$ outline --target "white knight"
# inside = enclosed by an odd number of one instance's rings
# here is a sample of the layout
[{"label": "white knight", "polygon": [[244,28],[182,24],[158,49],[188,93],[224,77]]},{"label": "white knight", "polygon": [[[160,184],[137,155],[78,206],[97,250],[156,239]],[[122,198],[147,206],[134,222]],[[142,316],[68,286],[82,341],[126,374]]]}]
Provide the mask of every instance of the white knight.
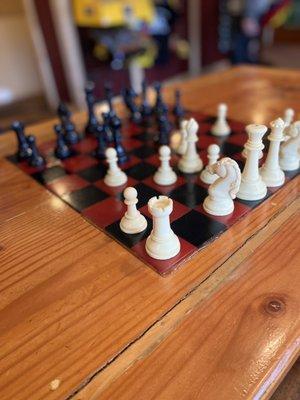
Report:
[{"label": "white knight", "polygon": [[235,199],[240,186],[241,178],[241,173],[238,164],[230,158],[226,157],[209,167],[210,174],[215,174],[219,176],[217,180],[209,186],[208,193],[209,195],[204,199],[203,207],[207,213],[219,216],[227,215],[233,212],[234,208],[234,204],[233,199]]},{"label": "white knight", "polygon": [[286,136],[285,141],[281,144],[280,151],[280,156],[279,160],[280,166],[284,171],[290,171],[298,169],[300,165],[299,159],[300,139],[300,121],[295,121],[291,126],[289,130],[289,136]]}]

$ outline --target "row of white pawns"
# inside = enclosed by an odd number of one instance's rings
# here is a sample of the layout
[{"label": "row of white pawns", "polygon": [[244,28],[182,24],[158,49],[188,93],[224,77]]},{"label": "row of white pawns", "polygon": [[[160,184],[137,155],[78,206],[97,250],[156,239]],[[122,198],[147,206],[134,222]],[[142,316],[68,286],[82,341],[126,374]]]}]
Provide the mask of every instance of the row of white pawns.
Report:
[{"label": "row of white pawns", "polygon": [[[199,127],[196,121],[192,119],[183,121],[181,126],[180,139],[175,151],[182,156],[178,164],[178,169],[185,173],[196,173],[202,171],[199,178],[209,185],[208,194],[204,201],[203,206],[206,212],[212,215],[222,216],[231,214],[234,210],[234,204],[233,199],[237,198],[250,201],[260,200],[266,196],[268,187],[274,187],[282,185],[285,179],[284,171],[295,170],[299,168],[300,130],[300,121],[293,122],[293,109],[286,109],[284,119],[279,118],[270,123],[271,131],[268,137],[270,143],[268,153],[264,164],[259,169],[259,160],[263,155],[262,151],[264,147],[262,140],[267,130],[267,125],[251,124],[246,127],[248,139],[244,147],[243,154],[246,160],[242,174],[237,163],[229,157],[225,157],[218,161],[220,150],[219,145],[213,144],[208,147],[208,165],[203,170],[203,163],[197,151],[196,144],[198,140],[197,132]],[[170,225],[170,215],[173,209],[173,200],[166,196],[152,197],[148,203],[148,209],[153,218],[153,228],[146,242],[146,252],[154,259],[165,260],[176,256],[180,251],[180,242]],[[138,201],[138,194],[135,188],[129,187],[124,190],[125,203],[127,206],[127,210],[120,222],[120,229],[127,234],[136,234],[144,231],[147,227],[147,219],[135,208]],[[158,185],[173,185],[178,177],[170,165],[171,149],[167,146],[160,146],[159,151],[159,158],[161,163],[153,178]],[[109,167],[104,180],[108,186],[120,186],[126,184],[128,176],[119,168],[115,148],[107,148],[106,155]],[[218,117],[212,128],[212,133],[217,136],[224,136],[230,134],[230,128],[226,120],[227,108],[225,104],[220,104],[218,110]]]}]

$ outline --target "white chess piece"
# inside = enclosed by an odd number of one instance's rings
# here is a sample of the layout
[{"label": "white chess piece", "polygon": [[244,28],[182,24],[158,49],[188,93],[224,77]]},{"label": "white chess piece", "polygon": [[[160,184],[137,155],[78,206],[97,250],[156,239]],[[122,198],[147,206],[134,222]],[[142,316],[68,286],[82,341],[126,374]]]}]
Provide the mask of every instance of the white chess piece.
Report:
[{"label": "white chess piece", "polygon": [[203,205],[205,211],[210,214],[220,216],[231,214],[234,210],[234,204],[233,199],[235,199],[240,186],[241,178],[241,173],[238,164],[233,160],[231,158],[225,157],[209,167],[211,174],[216,174],[219,178],[209,186],[208,193],[209,194],[205,199]]},{"label": "white chess piece", "polygon": [[187,135],[186,126],[188,122],[187,120],[182,120],[180,123],[180,139],[179,144],[176,150],[176,153],[180,155],[184,155],[186,151],[187,147]]},{"label": "white chess piece", "polygon": [[147,237],[145,248],[148,255],[155,259],[162,260],[170,259],[178,254],[180,250],[180,241],[171,228],[169,216],[173,210],[173,200],[165,196],[160,196],[158,197],[152,197],[148,203],[148,209],[153,218],[153,228],[148,238]]},{"label": "white chess piece", "polygon": [[279,156],[280,142],[284,140],[283,132],[285,127],[284,121],[280,117],[270,124],[271,128],[271,132],[268,137],[270,144],[268,152],[265,163],[263,165],[260,169],[260,174],[267,187],[273,187],[280,186],[284,183],[285,177],[284,173],[281,169],[279,163]]},{"label": "white chess piece", "polygon": [[267,188],[261,177],[259,173],[259,153],[264,147],[262,141],[263,135],[267,132],[267,128],[265,125],[251,124],[246,127],[246,129],[248,136],[248,140],[245,145],[247,152],[247,156],[245,165],[242,173],[241,180],[240,188],[237,194],[238,199],[248,200],[252,201],[261,199],[265,197],[267,192]]},{"label": "white chess piece", "polygon": [[179,170],[185,173],[195,173],[200,171],[203,167],[203,163],[197,152],[196,144],[198,140],[197,133],[199,126],[195,119],[191,118],[186,124],[187,138],[187,146],[186,151],[180,160],[178,164]]},{"label": "white chess piece", "polygon": [[300,166],[299,156],[300,142],[300,121],[297,121],[291,125],[291,129],[289,131],[289,136],[285,136],[285,141],[281,145],[280,150],[280,154],[279,163],[281,168],[285,171],[290,171],[297,170]]},{"label": "white chess piece", "polygon": [[106,174],[104,178],[104,183],[109,186],[113,187],[120,186],[126,183],[128,178],[126,174],[120,169],[117,163],[118,159],[116,150],[113,148],[107,148],[105,152],[106,159],[108,164],[108,169]]},{"label": "white chess piece", "polygon": [[134,234],[142,232],[147,228],[147,221],[145,217],[141,214],[139,210],[137,210],[136,205],[138,203],[137,192],[135,188],[131,187],[127,187],[123,193],[125,198],[124,202],[127,206],[127,210],[122,218],[120,222],[120,229],[124,232],[128,234]]},{"label": "white chess piece", "polygon": [[218,107],[217,118],[216,122],[212,125],[211,133],[216,136],[225,136],[229,134],[230,134],[231,130],[229,124],[228,124],[226,119],[227,115],[227,105],[223,103],[220,103]]},{"label": "white chess piece", "polygon": [[159,148],[159,158],[161,162],[161,164],[157,171],[155,173],[153,177],[154,182],[158,184],[163,186],[166,185],[171,185],[175,183],[177,179],[177,175],[176,174],[170,166],[171,152],[170,148],[166,145],[164,145]]},{"label": "white chess piece", "polygon": [[208,156],[207,156],[209,161],[208,164],[205,168],[200,174],[200,178],[204,183],[208,184],[212,184],[217,178],[218,180],[218,175],[216,174],[212,174],[209,167],[214,164],[216,163],[219,158],[220,152],[220,147],[216,144],[212,144],[207,147]]}]

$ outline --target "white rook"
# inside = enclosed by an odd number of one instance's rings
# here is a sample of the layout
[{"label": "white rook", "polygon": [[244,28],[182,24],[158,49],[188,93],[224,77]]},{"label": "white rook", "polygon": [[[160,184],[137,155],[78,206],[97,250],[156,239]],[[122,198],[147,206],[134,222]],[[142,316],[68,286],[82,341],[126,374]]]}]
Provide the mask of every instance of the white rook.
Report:
[{"label": "white rook", "polygon": [[152,197],[148,203],[148,209],[153,218],[153,228],[148,238],[147,237],[145,248],[148,255],[155,259],[164,260],[174,257],[180,252],[180,242],[178,238],[172,230],[170,224],[170,215],[173,210],[173,200],[165,196],[160,196],[158,197]]},{"label": "white rook", "polygon": [[247,156],[241,179],[240,189],[237,194],[238,199],[248,200],[252,201],[261,199],[265,197],[267,192],[267,188],[261,177],[259,173],[259,156],[260,152],[264,147],[262,141],[263,135],[267,132],[267,128],[265,125],[251,124],[246,127],[246,131],[248,135],[248,139],[245,146],[247,152]]},{"label": "white rook", "polygon": [[260,170],[261,176],[267,187],[273,187],[280,186],[284,183],[285,177],[284,173],[280,167],[279,162],[279,156],[280,144],[284,139],[283,130],[284,132],[285,124],[281,117],[270,123],[271,128],[271,132],[267,139],[271,142],[270,143],[269,149],[266,160]]}]

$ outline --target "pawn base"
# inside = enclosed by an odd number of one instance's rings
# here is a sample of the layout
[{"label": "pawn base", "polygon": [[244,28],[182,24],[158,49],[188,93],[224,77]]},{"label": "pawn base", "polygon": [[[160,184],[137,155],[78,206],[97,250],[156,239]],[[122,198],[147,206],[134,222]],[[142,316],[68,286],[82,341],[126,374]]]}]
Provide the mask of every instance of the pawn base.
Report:
[{"label": "pawn base", "polygon": [[277,187],[283,185],[285,180],[285,176],[282,170],[266,171],[263,166],[261,169],[260,167],[260,174],[263,180],[267,187]]},{"label": "pawn base", "polygon": [[203,203],[203,207],[205,211],[209,214],[217,216],[223,216],[231,214],[234,210],[234,204],[232,200],[230,199],[220,199],[217,201],[212,198],[213,197],[207,196],[204,201]]},{"label": "pawn base", "polygon": [[220,137],[223,136],[228,136],[231,132],[231,131],[230,127],[226,124],[227,125],[221,125],[223,126],[216,125],[212,127],[211,132],[212,135]]},{"label": "pawn base", "polygon": [[181,159],[178,164],[178,168],[181,172],[186,173],[196,173],[201,171],[203,167],[203,163],[201,159],[199,158],[196,159],[191,161],[186,161],[185,159]]},{"label": "pawn base", "polygon": [[177,180],[177,176],[173,170],[163,172],[159,170],[154,174],[153,179],[155,183],[162,186],[166,186],[174,184]]},{"label": "pawn base", "polygon": [[137,216],[133,218],[129,217],[126,212],[124,216],[121,220],[120,223],[120,228],[122,232],[129,234],[135,234],[143,232],[147,227],[147,221],[145,217],[139,212],[138,212]]},{"label": "pawn base", "polygon": [[300,160],[298,159],[291,159],[287,160],[281,159],[280,162],[280,167],[285,171],[290,171],[297,170],[299,168],[300,164]]},{"label": "pawn base", "polygon": [[153,235],[152,231],[150,235],[147,239],[145,246],[146,251],[149,256],[155,259],[162,260],[166,260],[171,258],[177,255],[180,251],[180,242],[178,238],[171,229],[169,236],[162,239],[159,239]]},{"label": "pawn base", "polygon": [[125,184],[126,183],[128,179],[126,174],[122,171],[121,171],[116,174],[107,174],[104,179],[104,183],[108,186],[113,187],[121,186]]},{"label": "pawn base", "polygon": [[267,192],[267,188],[265,184],[262,180],[259,180],[255,182],[244,182],[242,179],[239,190],[237,194],[237,198],[244,200],[254,201],[262,199],[266,196]]}]

